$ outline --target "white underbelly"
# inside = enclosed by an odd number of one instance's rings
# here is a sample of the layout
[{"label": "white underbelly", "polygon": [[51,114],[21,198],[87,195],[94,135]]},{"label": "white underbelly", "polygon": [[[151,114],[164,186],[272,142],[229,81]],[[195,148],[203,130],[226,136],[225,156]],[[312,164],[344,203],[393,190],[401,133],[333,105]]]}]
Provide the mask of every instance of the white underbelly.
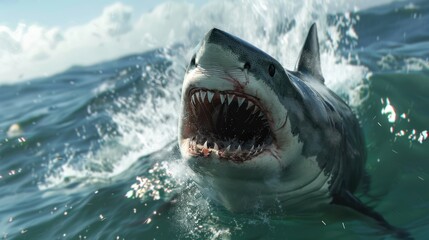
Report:
[{"label": "white underbelly", "polygon": [[319,169],[317,173],[308,168],[304,169],[292,169],[295,170],[307,170],[307,172],[295,172],[289,176],[274,176],[271,178],[262,180],[252,179],[242,179],[220,178],[212,176],[201,176],[197,179],[197,183],[206,196],[222,205],[230,211],[239,212],[248,212],[257,209],[271,209],[275,210],[280,209],[286,212],[297,212],[309,210],[330,202],[331,198],[329,191],[329,177]]}]

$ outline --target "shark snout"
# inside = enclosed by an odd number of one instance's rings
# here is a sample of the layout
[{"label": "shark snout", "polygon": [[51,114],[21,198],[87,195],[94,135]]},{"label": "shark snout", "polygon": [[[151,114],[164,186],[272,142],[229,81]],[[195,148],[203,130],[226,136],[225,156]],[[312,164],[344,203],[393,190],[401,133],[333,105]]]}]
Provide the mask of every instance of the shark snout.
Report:
[{"label": "shark snout", "polygon": [[200,44],[198,49],[192,58],[190,63],[190,67],[200,67],[206,69],[213,69],[215,72],[217,67],[219,72],[221,70],[225,71],[235,71],[239,70],[244,71],[250,69],[251,63],[248,54],[247,55],[248,50],[243,48],[242,40],[221,30],[214,28],[213,27],[205,36]]}]

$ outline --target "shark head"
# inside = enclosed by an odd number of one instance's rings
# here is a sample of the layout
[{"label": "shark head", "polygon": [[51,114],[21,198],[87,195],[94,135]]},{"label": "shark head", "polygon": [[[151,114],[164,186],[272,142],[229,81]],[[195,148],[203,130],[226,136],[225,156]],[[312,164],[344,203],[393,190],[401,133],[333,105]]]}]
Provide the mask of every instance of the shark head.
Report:
[{"label": "shark head", "polygon": [[[328,183],[330,176],[321,165],[334,167],[317,160],[318,154],[323,151],[330,152],[329,145],[325,150],[323,142],[338,141],[338,139],[321,139],[325,134],[322,125],[330,125],[329,104],[347,108],[338,97],[330,97],[331,93],[324,85],[321,71],[316,29],[313,25],[301,52],[296,73],[284,69],[280,63],[266,53],[243,40],[223,31],[214,28],[207,33],[190,62],[185,75],[182,90],[182,106],[179,124],[179,144],[182,155],[196,175],[196,182],[208,195],[228,209],[240,211],[258,205],[272,205],[279,201],[287,202],[289,206],[300,203],[303,199],[317,198],[323,202],[329,202]],[[325,95],[329,97],[320,104],[320,98]]]},{"label": "shark head", "polygon": [[[245,165],[256,167],[260,163],[267,167],[276,168],[281,158],[280,152],[288,140],[286,136],[292,134],[287,129],[287,112],[279,97],[292,90],[287,81],[288,77],[284,69],[277,61],[267,54],[246,42],[236,37],[218,29],[212,29],[206,35],[190,62],[185,77],[182,90],[182,101],[183,105],[179,138],[182,154],[193,161],[197,165],[204,167],[200,162],[220,161],[224,164],[243,167]],[[207,170],[214,171],[218,168],[211,167]]]}]

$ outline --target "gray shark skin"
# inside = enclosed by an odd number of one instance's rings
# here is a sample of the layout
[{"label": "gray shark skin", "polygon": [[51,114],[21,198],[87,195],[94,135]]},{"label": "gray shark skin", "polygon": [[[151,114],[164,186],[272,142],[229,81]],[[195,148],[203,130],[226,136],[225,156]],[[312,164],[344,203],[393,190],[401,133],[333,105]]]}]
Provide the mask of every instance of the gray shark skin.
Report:
[{"label": "gray shark skin", "polygon": [[406,239],[410,238],[408,233],[389,224],[382,216],[365,205],[353,195],[363,176],[366,157],[364,138],[358,120],[348,105],[332,91],[325,86],[320,64],[319,47],[316,25],[312,24],[299,58],[295,71],[285,70],[279,62],[261,50],[234,36],[215,28],[208,32],[192,58],[185,75],[182,91],[182,106],[179,124],[179,144],[183,158],[195,173],[194,179],[202,191],[215,202],[234,212],[245,212],[257,208],[275,209],[279,207],[287,212],[296,212],[309,210],[328,204],[335,204],[349,207],[376,220],[382,227],[397,237]]}]

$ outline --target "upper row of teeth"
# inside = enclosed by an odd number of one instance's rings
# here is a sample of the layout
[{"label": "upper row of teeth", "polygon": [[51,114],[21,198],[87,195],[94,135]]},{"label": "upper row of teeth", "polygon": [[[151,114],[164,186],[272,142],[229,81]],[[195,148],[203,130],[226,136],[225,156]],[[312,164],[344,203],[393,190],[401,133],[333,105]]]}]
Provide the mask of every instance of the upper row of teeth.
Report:
[{"label": "upper row of teeth", "polygon": [[[214,95],[214,93],[210,91],[199,91],[193,94],[192,93],[191,100],[194,105],[197,102],[195,101],[204,102],[206,98],[208,102],[211,103],[213,99]],[[218,93],[220,98],[221,104],[222,104],[226,101],[229,106],[236,97],[238,102],[238,107],[239,107],[244,103],[246,99],[232,94],[226,94]],[[249,110],[252,106],[256,106],[255,107],[252,113],[260,112],[259,116],[263,116],[263,114],[257,106],[250,101],[247,101],[247,105],[246,110]]]}]

